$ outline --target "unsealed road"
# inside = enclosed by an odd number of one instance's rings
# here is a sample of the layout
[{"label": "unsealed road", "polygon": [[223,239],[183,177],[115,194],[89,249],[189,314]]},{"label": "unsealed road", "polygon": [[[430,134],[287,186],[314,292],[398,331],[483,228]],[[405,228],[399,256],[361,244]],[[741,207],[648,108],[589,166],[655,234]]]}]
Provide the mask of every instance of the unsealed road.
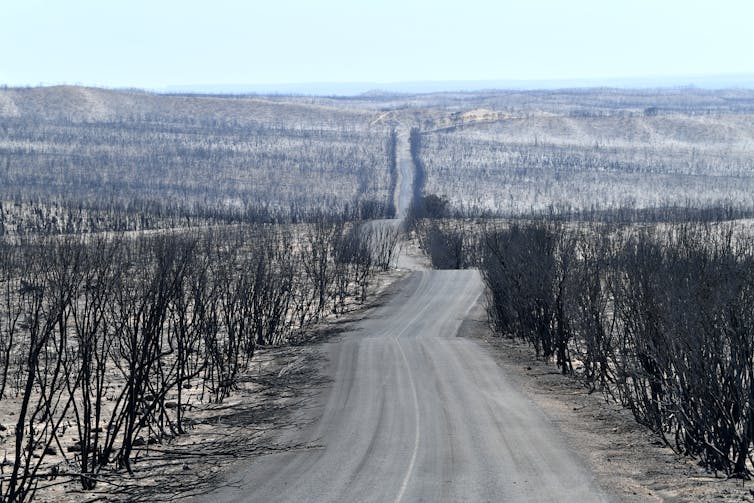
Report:
[{"label": "unsealed road", "polygon": [[457,336],[463,321],[480,300],[483,288],[477,271],[416,271],[400,282],[396,292],[366,319],[355,323],[347,334],[322,346],[330,362],[325,370],[333,380],[314,406],[299,413],[313,420],[305,427],[281,435],[280,443],[302,447],[259,457],[228,476],[230,484],[203,498],[207,501],[270,502],[452,502],[569,501],[588,502],[605,500],[576,456],[559,439],[556,427],[507,379],[488,352],[474,340]]},{"label": "unsealed road", "polygon": [[396,160],[398,164],[398,181],[394,197],[394,203],[397,211],[396,217],[401,220],[406,218],[411,203],[414,196],[414,180],[415,168],[411,156],[409,136],[409,132],[403,131],[398,134],[396,149]]}]

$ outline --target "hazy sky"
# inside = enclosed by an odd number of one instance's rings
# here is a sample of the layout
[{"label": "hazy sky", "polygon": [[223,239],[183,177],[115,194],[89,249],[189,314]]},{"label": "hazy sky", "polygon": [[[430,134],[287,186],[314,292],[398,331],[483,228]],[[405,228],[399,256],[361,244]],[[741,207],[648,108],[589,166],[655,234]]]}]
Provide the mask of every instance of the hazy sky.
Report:
[{"label": "hazy sky", "polygon": [[29,85],[61,83],[152,88],[184,84],[254,84],[314,82],[381,82],[447,80],[519,80],[632,77],[716,74],[754,74],[754,3],[750,0],[489,0],[312,0],[182,1],[164,0],[0,0],[0,84]]}]

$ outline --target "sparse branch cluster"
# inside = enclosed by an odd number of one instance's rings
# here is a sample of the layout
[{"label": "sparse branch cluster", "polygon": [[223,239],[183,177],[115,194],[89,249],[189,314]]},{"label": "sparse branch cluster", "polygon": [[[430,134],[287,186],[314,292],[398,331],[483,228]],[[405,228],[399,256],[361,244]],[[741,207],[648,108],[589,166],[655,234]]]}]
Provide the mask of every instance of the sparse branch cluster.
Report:
[{"label": "sparse branch cluster", "polygon": [[490,324],[497,334],[522,339],[532,346],[537,357],[554,361],[562,373],[578,377],[591,391],[598,390],[630,409],[638,422],[651,428],[678,452],[698,459],[703,466],[726,475],[749,478],[754,472],[754,410],[751,398],[754,388],[754,238],[746,226],[728,222],[700,223],[691,222],[617,226],[598,222],[580,223],[541,219],[526,221],[423,220],[416,226],[420,242],[435,268],[479,267],[487,288],[487,311]]},{"label": "sparse branch cluster", "polygon": [[170,234],[40,238],[16,242],[0,241],[0,404],[12,413],[16,424],[2,426],[11,434],[4,442],[9,449],[0,467],[0,493],[5,501],[27,501],[47,478],[76,475],[85,489],[91,489],[115,468],[131,470],[140,450],[185,432],[188,407],[228,397],[259,347],[299,339],[307,327],[328,315],[344,313],[352,303],[364,302],[374,271],[389,266],[397,243],[397,231],[323,216],[314,223],[295,226],[240,226],[211,230],[186,230]]},{"label": "sparse branch cluster", "polygon": [[681,453],[698,458],[705,467],[730,475],[748,477],[752,474],[754,358],[754,241],[742,228],[729,224],[675,224],[656,228],[611,230],[603,226],[568,227],[552,222],[515,224],[483,233],[481,269],[488,288],[488,314],[497,333],[524,338],[542,358],[553,358],[564,374],[577,372],[591,389],[600,388],[629,408],[639,422],[652,428]]},{"label": "sparse branch cluster", "polygon": [[421,248],[429,258],[434,269],[464,269],[477,266],[479,259],[479,236],[474,223],[470,221],[451,219],[426,219],[418,220],[415,226],[416,232]]}]

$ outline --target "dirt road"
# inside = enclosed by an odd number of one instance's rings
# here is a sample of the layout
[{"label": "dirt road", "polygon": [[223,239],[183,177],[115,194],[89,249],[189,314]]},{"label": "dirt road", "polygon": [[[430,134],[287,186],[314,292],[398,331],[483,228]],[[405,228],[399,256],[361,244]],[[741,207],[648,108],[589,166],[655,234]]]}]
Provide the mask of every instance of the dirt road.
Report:
[{"label": "dirt road", "polygon": [[396,217],[400,220],[405,219],[413,197],[413,184],[415,169],[411,156],[410,150],[409,135],[409,131],[401,131],[398,135],[396,150],[396,154],[398,166],[398,181],[396,190],[394,196],[397,213]]},{"label": "dirt road", "polygon": [[[201,501],[252,502],[524,502],[593,502],[606,500],[579,459],[568,449],[547,417],[507,378],[489,352],[473,339],[458,337],[460,326],[482,302],[483,285],[478,272],[417,270],[394,286],[394,293],[364,319],[353,324],[347,333],[321,347],[328,363],[324,371],[332,384],[312,398],[310,407],[297,410],[295,423],[302,428],[282,431],[276,441],[280,450],[238,467],[218,490],[203,497]],[[412,198],[414,167],[410,157],[407,134],[401,134],[398,143],[399,181],[395,197],[399,220],[375,222],[380,225],[398,225],[405,216]],[[398,266],[422,267],[416,256],[403,253]]]},{"label": "dirt road", "polygon": [[326,371],[333,381],[310,408],[299,412],[304,428],[282,434],[279,446],[297,446],[258,458],[229,476],[227,485],[202,500],[249,502],[344,502],[577,501],[582,503],[605,500],[586,469],[559,438],[556,427],[506,377],[490,355],[474,340],[456,336],[460,326],[482,297],[482,283],[476,271],[416,271],[397,285],[397,291],[367,318],[354,324],[349,332],[322,347],[330,362]]}]

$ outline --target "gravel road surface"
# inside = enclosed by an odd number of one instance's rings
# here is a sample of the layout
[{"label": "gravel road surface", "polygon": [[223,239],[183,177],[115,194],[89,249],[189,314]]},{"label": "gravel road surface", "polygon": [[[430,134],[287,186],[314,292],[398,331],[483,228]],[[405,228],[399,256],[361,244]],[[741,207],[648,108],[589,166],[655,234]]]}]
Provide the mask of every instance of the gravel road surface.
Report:
[{"label": "gravel road surface", "polygon": [[331,378],[331,384],[318,395],[312,406],[297,412],[302,428],[281,433],[279,445],[292,447],[255,459],[228,476],[228,483],[202,500],[237,502],[428,502],[607,501],[582,463],[560,438],[557,428],[504,374],[488,352],[473,339],[457,336],[464,320],[483,298],[483,286],[477,271],[416,271],[396,285],[395,292],[366,318],[352,324],[348,332],[321,347],[329,362],[324,370]]}]

